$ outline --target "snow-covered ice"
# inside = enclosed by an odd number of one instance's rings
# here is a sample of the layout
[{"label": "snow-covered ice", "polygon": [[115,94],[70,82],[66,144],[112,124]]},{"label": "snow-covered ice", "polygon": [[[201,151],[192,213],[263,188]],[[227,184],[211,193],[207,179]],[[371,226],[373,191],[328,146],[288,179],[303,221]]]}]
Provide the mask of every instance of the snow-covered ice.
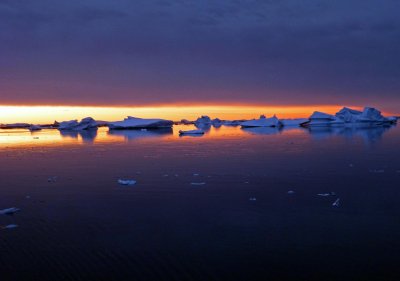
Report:
[{"label": "snow-covered ice", "polygon": [[138,118],[129,116],[122,121],[111,122],[107,125],[111,129],[133,129],[154,128],[171,128],[173,125],[173,121],[162,119],[148,119]]},{"label": "snow-covered ice", "polygon": [[76,131],[93,129],[97,129],[98,124],[97,123],[94,119],[90,117],[85,117],[87,118],[83,118],[79,123],[77,120],[64,121],[59,123],[59,125],[58,129],[61,130],[72,130]]},{"label": "snow-covered ice", "polygon": [[242,123],[241,122],[241,126],[246,128],[247,127],[281,127],[282,125],[282,124],[278,118],[274,115],[274,116],[270,118],[266,118],[263,114],[259,119],[257,119],[246,121]]},{"label": "snow-covered ice", "polygon": [[299,118],[295,119],[280,119],[280,121],[284,127],[297,127],[309,121],[309,119],[307,118]]}]

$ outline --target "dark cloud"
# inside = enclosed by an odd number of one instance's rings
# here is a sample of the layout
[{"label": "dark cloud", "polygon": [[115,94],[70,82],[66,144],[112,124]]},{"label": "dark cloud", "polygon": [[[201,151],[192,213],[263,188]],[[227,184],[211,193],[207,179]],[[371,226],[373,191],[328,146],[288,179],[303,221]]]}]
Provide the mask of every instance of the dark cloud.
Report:
[{"label": "dark cloud", "polygon": [[0,90],[2,103],[131,104],[190,102],[236,102],[286,104],[328,103],[355,104],[375,104],[393,111],[400,101],[400,55],[398,48],[400,41],[400,19],[397,14],[400,9],[400,2],[388,0],[320,1],[315,0],[249,1],[232,0],[218,1],[178,1],[122,0],[110,1],[88,0],[55,1],[8,1],[0,0]]}]

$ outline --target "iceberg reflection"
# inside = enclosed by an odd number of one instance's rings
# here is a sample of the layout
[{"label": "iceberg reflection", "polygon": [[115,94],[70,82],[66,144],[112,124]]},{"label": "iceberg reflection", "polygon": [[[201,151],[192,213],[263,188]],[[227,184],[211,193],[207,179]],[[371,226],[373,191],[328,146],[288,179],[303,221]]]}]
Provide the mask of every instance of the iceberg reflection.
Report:
[{"label": "iceberg reflection", "polygon": [[171,128],[160,128],[158,129],[150,130],[152,129],[133,130],[110,130],[106,133],[111,136],[123,137],[125,140],[130,141],[143,138],[152,138],[163,137],[174,134],[173,133],[173,129]]}]

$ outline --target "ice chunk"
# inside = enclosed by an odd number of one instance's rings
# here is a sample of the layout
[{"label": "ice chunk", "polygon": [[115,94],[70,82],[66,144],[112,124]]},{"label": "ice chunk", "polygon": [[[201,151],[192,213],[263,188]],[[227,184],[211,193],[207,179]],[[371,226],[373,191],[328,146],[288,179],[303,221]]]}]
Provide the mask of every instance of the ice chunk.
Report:
[{"label": "ice chunk", "polygon": [[249,201],[256,201],[257,200],[256,197],[251,197],[250,196]]},{"label": "ice chunk", "polygon": [[197,130],[180,130],[179,133],[181,135],[203,135],[204,133],[204,131],[199,129],[195,129]]},{"label": "ice chunk", "polygon": [[223,121],[218,118],[216,118],[211,121],[211,122],[214,127],[218,127],[222,126],[223,122]]},{"label": "ice chunk", "polygon": [[20,209],[13,207],[12,208],[8,208],[6,209],[0,210],[0,215],[13,215],[15,213],[20,211]]},{"label": "ice chunk", "polygon": [[128,117],[123,120],[124,121],[110,122],[107,126],[111,129],[133,129],[154,128],[171,128],[173,125],[173,121],[161,119],[147,119],[139,118],[128,116]]},{"label": "ice chunk", "polygon": [[195,124],[194,123],[194,121],[190,121],[186,119],[180,119],[182,120],[178,123],[185,125]]},{"label": "ice chunk", "polygon": [[201,186],[207,184],[204,182],[192,182],[191,185],[197,186]]},{"label": "ice chunk", "polygon": [[286,193],[290,194],[295,194],[295,191],[291,190]]},{"label": "ice chunk", "polygon": [[345,107],[335,114],[336,117],[341,119],[342,120],[346,123],[352,123],[357,122],[357,120],[363,112]]},{"label": "ice chunk", "polygon": [[337,207],[340,205],[340,198],[336,199],[334,203],[331,205]]},{"label": "ice chunk", "polygon": [[325,197],[327,196],[330,196],[332,194],[328,193],[320,193],[316,195],[320,196]]},{"label": "ice chunk", "polygon": [[283,125],[275,115],[273,117],[269,118],[265,118],[265,116],[260,116],[260,118],[258,119],[247,121],[241,123],[241,126],[246,128],[247,127],[280,127]]},{"label": "ice chunk", "polygon": [[57,176],[53,176],[48,178],[48,182],[56,182],[58,178]]},{"label": "ice chunk", "polygon": [[3,229],[11,229],[16,228],[19,226],[15,224],[10,224],[8,225],[0,227]]},{"label": "ice chunk", "polygon": [[135,185],[136,183],[136,181],[131,179],[118,179],[118,183],[121,185]]}]

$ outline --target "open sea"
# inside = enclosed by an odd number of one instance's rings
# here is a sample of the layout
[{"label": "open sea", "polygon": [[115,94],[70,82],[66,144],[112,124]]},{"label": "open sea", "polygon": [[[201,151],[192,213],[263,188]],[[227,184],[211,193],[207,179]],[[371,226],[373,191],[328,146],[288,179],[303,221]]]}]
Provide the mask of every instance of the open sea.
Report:
[{"label": "open sea", "polygon": [[[353,128],[285,129],[264,128],[244,129],[233,127],[210,128],[203,137],[179,136],[177,131],[193,127],[181,125],[169,130],[140,130],[108,131],[107,127],[94,131],[61,133],[57,130],[44,130],[33,133],[23,129],[0,130],[0,210],[15,207],[21,210],[13,215],[0,215],[0,281],[29,280],[135,280],[244,280],[325,280],[400,280],[400,127]],[[118,179],[131,179],[137,182],[133,185],[119,185]]]}]

